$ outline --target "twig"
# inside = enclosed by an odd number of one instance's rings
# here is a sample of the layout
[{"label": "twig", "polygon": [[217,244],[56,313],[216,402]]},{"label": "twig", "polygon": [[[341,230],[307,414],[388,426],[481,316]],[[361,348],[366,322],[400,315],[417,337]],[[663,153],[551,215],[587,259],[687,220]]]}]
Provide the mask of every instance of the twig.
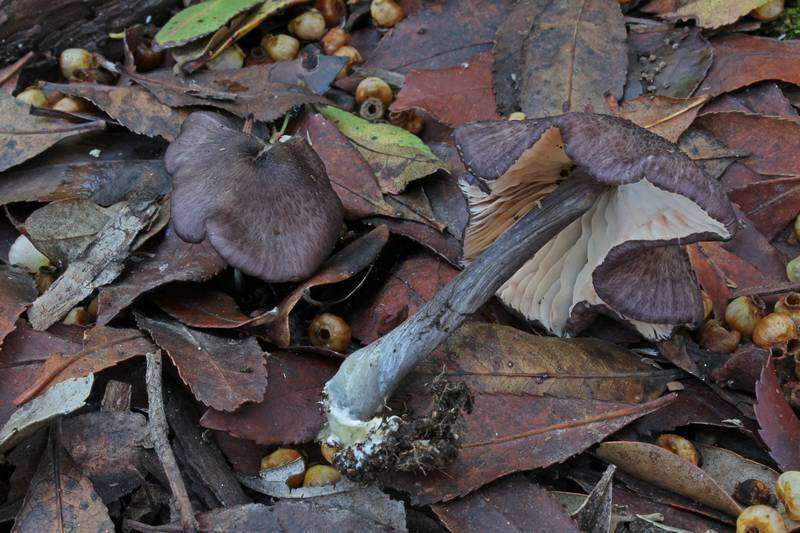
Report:
[{"label": "twig", "polygon": [[28,53],[11,65],[0,70],[0,86],[3,85],[23,68],[35,55],[33,51],[28,52]]},{"label": "twig", "polygon": [[167,476],[172,493],[176,500],[181,516],[181,524],[184,531],[197,531],[198,527],[189,497],[174,455],[168,440],[166,415],[164,407],[162,389],[162,358],[161,351],[151,354],[147,354],[146,381],[148,398],[149,422],[150,431],[156,452]]}]

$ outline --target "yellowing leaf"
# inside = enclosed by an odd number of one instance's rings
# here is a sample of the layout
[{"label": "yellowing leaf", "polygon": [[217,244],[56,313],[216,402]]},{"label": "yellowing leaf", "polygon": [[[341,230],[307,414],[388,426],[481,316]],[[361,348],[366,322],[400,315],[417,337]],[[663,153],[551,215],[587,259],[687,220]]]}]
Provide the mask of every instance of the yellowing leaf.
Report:
[{"label": "yellowing leaf", "polygon": [[440,169],[447,170],[446,165],[434,155],[431,151],[419,138],[403,129],[386,124],[370,122],[352,114],[330,106],[321,106],[320,111],[324,117],[333,123],[354,145],[369,164],[381,188],[383,193],[396,194],[402,192],[409,183],[433,173]]},{"label": "yellowing leaf", "polygon": [[[261,3],[263,0],[207,0],[207,1],[191,6],[179,12],[166,23],[156,35],[155,42],[160,48],[167,48],[179,46],[213,33],[223,25],[237,15],[246,11]],[[278,0],[272,3],[286,4],[286,0]]]},{"label": "yellowing leaf", "polygon": [[665,15],[666,18],[678,18],[682,20],[694,19],[700,27],[712,29],[733,23],[753,10],[767,3],[768,0],[692,0],[673,13]]}]

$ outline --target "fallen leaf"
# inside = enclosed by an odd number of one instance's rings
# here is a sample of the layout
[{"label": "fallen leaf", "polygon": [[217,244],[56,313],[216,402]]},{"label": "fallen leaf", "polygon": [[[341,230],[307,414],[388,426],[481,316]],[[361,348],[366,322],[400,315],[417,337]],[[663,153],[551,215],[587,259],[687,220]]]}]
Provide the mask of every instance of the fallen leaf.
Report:
[{"label": "fallen leaf", "polygon": [[615,114],[657,134],[673,143],[677,143],[682,134],[688,129],[695,119],[703,104],[708,101],[708,97],[700,97],[683,99],[664,96],[641,96],[632,100],[627,100],[617,109],[611,109]]},{"label": "fallen leaf", "polygon": [[386,124],[370,122],[352,114],[330,106],[321,106],[320,111],[325,118],[331,122],[349,139],[371,167],[381,189],[384,193],[397,194],[403,191],[410,182],[432,174],[438,170],[448,170],[445,166],[418,137],[401,128]]},{"label": "fallen leaf", "polygon": [[147,459],[146,455],[154,453],[146,449],[152,447],[146,418],[142,414],[128,411],[97,411],[74,416],[63,421],[61,433],[62,444],[65,450],[80,468],[81,472],[90,479],[94,488],[104,503],[108,504],[131,492],[141,485],[146,472],[145,461],[157,461],[154,456]]},{"label": "fallen leaf", "polygon": [[797,445],[800,440],[800,421],[784,397],[778,382],[771,355],[766,361],[763,367],[760,378],[755,387],[756,401],[754,409],[759,426],[759,435],[768,448],[770,455],[784,471],[800,469],[800,449]]},{"label": "fallen leaf", "polygon": [[48,390],[45,394],[18,408],[0,430],[0,453],[4,453],[58,416],[68,414],[84,406],[91,390],[94,379],[93,374],[83,378],[70,379],[57,384]]},{"label": "fallen leaf", "polygon": [[100,288],[98,296],[98,317],[96,322],[100,325],[107,324],[121,311],[133,303],[135,299],[146,292],[171,282],[180,281],[203,281],[211,278],[223,270],[226,264],[207,241],[195,244],[182,241],[170,226],[159,241],[153,244],[147,257],[132,264],[116,283]]},{"label": "fallen leaf", "polygon": [[663,16],[668,19],[693,20],[702,28],[713,29],[733,23],[753,10],[765,4],[769,0],[740,0],[736,2],[730,2],[726,0],[691,0],[673,12]]},{"label": "fallen leaf", "polygon": [[494,530],[500,523],[516,531],[556,531],[566,533],[576,533],[580,531],[575,523],[558,501],[547,490],[519,475],[514,475],[487,486],[463,498],[449,502],[436,504],[430,507],[451,532],[468,533],[481,533]]},{"label": "fallen leaf", "polygon": [[795,84],[800,83],[800,71],[796,59],[797,55],[800,51],[800,42],[792,40],[780,40],[737,33],[719,36],[712,40],[714,51],[714,62],[705,79],[695,94],[717,96],[765,80],[778,80]]},{"label": "fallen leaf", "polygon": [[267,383],[267,374],[264,362],[264,353],[254,338],[237,339],[220,337],[188,328],[177,322],[148,318],[137,313],[136,318],[138,326],[147,331],[161,348],[165,350],[175,365],[181,378],[192,391],[196,398],[204,404],[223,411],[232,411],[244,403],[262,401]]},{"label": "fallen leaf", "polygon": [[13,331],[19,317],[37,296],[36,286],[31,276],[22,270],[0,264],[0,347],[7,335]]},{"label": "fallen leaf", "polygon": [[[0,205],[15,202],[47,202],[79,197],[89,197],[99,205],[106,206],[134,197],[155,198],[163,196],[171,190],[171,179],[165,170],[162,160],[164,147],[162,142],[124,132],[106,131],[100,133],[92,133],[62,141],[48,151],[18,167],[5,172],[0,183]],[[99,156],[95,157],[89,153],[99,149]]]},{"label": "fallen leaf", "polygon": [[717,482],[722,489],[729,494],[733,494],[737,484],[750,479],[756,479],[762,481],[770,487],[775,487],[779,474],[767,466],[745,458],[729,450],[716,446],[698,443],[697,448],[702,458],[701,468]]},{"label": "fallen leaf", "polygon": [[626,32],[623,17],[618,4],[601,0],[558,0],[547,5],[537,17],[524,45],[519,85],[520,111],[531,117],[555,116],[571,111],[593,110],[599,114],[606,110],[604,97],[607,93],[619,101],[622,97],[628,60],[625,44]]},{"label": "fallen leaf", "polygon": [[789,100],[784,94],[776,82],[763,82],[733,92],[720,95],[703,107],[699,115],[728,112],[739,112],[747,114],[770,116],[787,119],[800,123],[800,116]]},{"label": "fallen leaf", "polygon": [[763,367],[770,352],[753,344],[746,344],[741,346],[729,356],[723,365],[713,370],[711,375],[717,383],[721,383],[730,388],[742,390],[754,394],[756,384],[760,376]]},{"label": "fallen leaf", "polygon": [[46,93],[56,92],[88,99],[130,131],[152,137],[159,136],[168,141],[173,141],[179,133],[181,124],[188,115],[188,111],[172,108],[162,104],[146,90],[136,86],[110,86],[93,83],[74,83],[66,84],[44,83],[42,87]]},{"label": "fallen leaf", "polygon": [[58,352],[69,356],[81,350],[82,328],[67,326],[53,327],[49,332],[39,332],[32,329],[25,320],[18,320],[16,329],[7,336],[0,352],[0,405],[0,425],[4,424],[16,408],[13,400],[36,382],[38,372],[48,355]]},{"label": "fallen leaf", "polygon": [[116,328],[96,327],[86,331],[82,350],[76,353],[68,354],[57,352],[51,354],[44,363],[35,382],[13,401],[17,406],[32,400],[57,384],[70,379],[83,378],[94,374],[136,356],[142,356],[156,351],[156,347],[137,330]]},{"label": "fallen leaf", "polygon": [[129,203],[118,211],[115,217],[97,236],[95,240],[76,261],[72,262],[63,274],[49,287],[47,291],[34,301],[28,312],[28,317],[34,329],[43,330],[62,318],[77,304],[92,293],[97,288],[110,283],[119,276],[130,251],[131,245],[141,230],[145,228],[156,213],[157,209],[153,202]]},{"label": "fallen leaf", "polygon": [[739,206],[757,229],[768,239],[773,239],[797,216],[800,203],[800,176],[766,179],[737,188],[728,191],[729,198]]},{"label": "fallen leaf", "polygon": [[[713,60],[713,47],[703,36],[701,28],[675,28],[671,25],[642,24],[630,26],[628,38],[628,71],[624,94],[625,100],[633,99],[646,93],[677,98],[687,98],[691,96],[706,76]],[[654,88],[648,91],[648,87]]]},{"label": "fallen leaf", "polygon": [[324,357],[286,352],[277,352],[267,356],[267,370],[270,381],[262,401],[243,406],[234,413],[225,413],[209,408],[200,421],[203,427],[224,431],[236,437],[251,440],[261,444],[292,444],[306,442],[315,438],[322,427],[324,419],[319,406],[323,386],[335,373],[338,365],[336,361]]},{"label": "fallen leaf", "polygon": [[693,499],[700,503],[737,517],[742,509],[714,479],[701,469],[672,452],[658,446],[642,442],[626,441],[614,441],[601,443],[594,452],[599,458],[616,465],[619,470],[659,487]]},{"label": "fallen leaf", "polygon": [[609,465],[600,479],[592,489],[585,501],[572,515],[577,523],[581,531],[587,531],[611,533],[614,529],[612,526],[612,506],[613,486],[612,481],[616,468],[614,465]]},{"label": "fallen leaf", "polygon": [[[213,33],[235,16],[252,8],[264,0],[207,0],[198,4],[193,5],[182,10],[172,17],[160,30],[155,37],[154,42],[163,49],[179,46]],[[270,0],[270,3],[278,3],[284,6],[293,3],[286,0]]]},{"label": "fallen leaf", "polygon": [[309,103],[326,104],[328,100],[299,85],[274,82],[269,79],[272,65],[261,65],[232,70],[198,72],[190,78],[176,76],[169,70],[156,71],[145,74],[131,74],[131,79],[148,90],[158,101],[171,108],[191,106],[209,106],[221,109],[243,118],[253,114],[254,120],[268,122],[283,116],[287,111],[296,106]]},{"label": "fallen leaf", "polygon": [[364,65],[364,69],[380,68],[406,75],[411,69],[439,69],[453,67],[467,61],[475,54],[491,50],[496,29],[505,18],[513,3],[509,0],[450,0],[437,4],[429,5],[403,20],[382,38]]},{"label": "fallen leaf", "polygon": [[499,118],[496,111],[496,105],[492,85],[492,74],[493,62],[491,53],[485,52],[476,55],[460,65],[440,70],[412,70],[406,74],[403,86],[390,107],[390,111],[395,112],[418,108],[425,111],[438,121],[454,128],[464,123],[482,120],[495,120]]},{"label": "fallen leaf", "polygon": [[107,509],[94,489],[91,482],[59,446],[53,433],[33,479],[24,503],[17,516],[12,531],[17,532],[37,531],[42,533],[72,531],[80,531],[90,533],[110,532],[116,530]]},{"label": "fallen leaf", "polygon": [[0,135],[0,172],[24,162],[49,148],[60,140],[85,133],[105,129],[105,121],[99,120],[78,124],[31,115],[30,106],[3,92],[0,96],[0,116],[4,117],[4,123]]},{"label": "fallen leaf", "polygon": [[750,154],[737,150],[731,150],[705,130],[692,126],[683,133],[677,144],[681,150],[688,155],[707,177],[712,180],[719,180],[729,168],[738,164],[736,160]]},{"label": "fallen leaf", "polygon": [[240,311],[234,298],[227,293],[202,287],[180,284],[157,293],[152,298],[159,308],[183,324],[194,328],[207,329],[236,329],[247,325],[255,320]]},{"label": "fallen leaf", "polygon": [[452,236],[449,231],[443,233],[429,225],[409,220],[401,220],[383,217],[376,217],[363,220],[368,224],[374,226],[386,225],[392,234],[403,236],[423,246],[446,261],[455,266],[460,266],[460,261],[462,257],[462,244],[460,240]]}]

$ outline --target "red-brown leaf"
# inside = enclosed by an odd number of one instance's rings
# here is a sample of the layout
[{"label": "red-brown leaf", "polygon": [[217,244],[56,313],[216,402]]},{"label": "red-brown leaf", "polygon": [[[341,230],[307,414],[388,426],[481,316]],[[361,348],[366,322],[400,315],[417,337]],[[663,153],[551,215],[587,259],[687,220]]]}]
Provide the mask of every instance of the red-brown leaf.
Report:
[{"label": "red-brown leaf", "polygon": [[800,469],[800,421],[782,394],[771,357],[768,357],[755,388],[756,400],[754,407],[757,420],[760,427],[759,434],[761,438],[768,447],[770,455],[784,471]]},{"label": "red-brown leaf", "polygon": [[0,265],[0,347],[7,335],[14,330],[18,318],[37,296],[36,286],[31,276],[22,270]]}]

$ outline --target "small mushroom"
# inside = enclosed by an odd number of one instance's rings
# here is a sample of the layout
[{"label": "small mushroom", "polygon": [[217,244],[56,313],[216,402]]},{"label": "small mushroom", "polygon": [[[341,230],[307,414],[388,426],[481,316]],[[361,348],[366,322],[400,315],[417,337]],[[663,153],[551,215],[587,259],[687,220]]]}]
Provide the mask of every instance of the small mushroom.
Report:
[{"label": "small mushroom", "polygon": [[527,261],[496,293],[508,305],[559,336],[579,333],[599,311],[625,321],[649,339],[666,339],[678,325],[693,325],[703,320],[703,301],[683,245],[698,241],[730,239],[737,219],[720,186],[709,180],[673,144],[620,118],[582,113],[573,113],[550,119],[470,124],[456,132],[456,143],[472,175],[463,184],[471,214],[464,241],[464,258],[472,261],[514,223],[532,209],[560,183],[583,174],[608,187],[585,214],[567,226]]},{"label": "small mushroom", "polygon": [[268,282],[295,281],[309,277],[332,251],[342,226],[342,205],[331,186],[322,162],[303,137],[296,136],[272,145],[238,129],[235,122],[218,114],[203,111],[192,113],[183,123],[180,135],[168,148],[165,157],[166,170],[173,176],[172,214],[175,231],[183,240],[196,243],[206,239],[229,264]]}]

